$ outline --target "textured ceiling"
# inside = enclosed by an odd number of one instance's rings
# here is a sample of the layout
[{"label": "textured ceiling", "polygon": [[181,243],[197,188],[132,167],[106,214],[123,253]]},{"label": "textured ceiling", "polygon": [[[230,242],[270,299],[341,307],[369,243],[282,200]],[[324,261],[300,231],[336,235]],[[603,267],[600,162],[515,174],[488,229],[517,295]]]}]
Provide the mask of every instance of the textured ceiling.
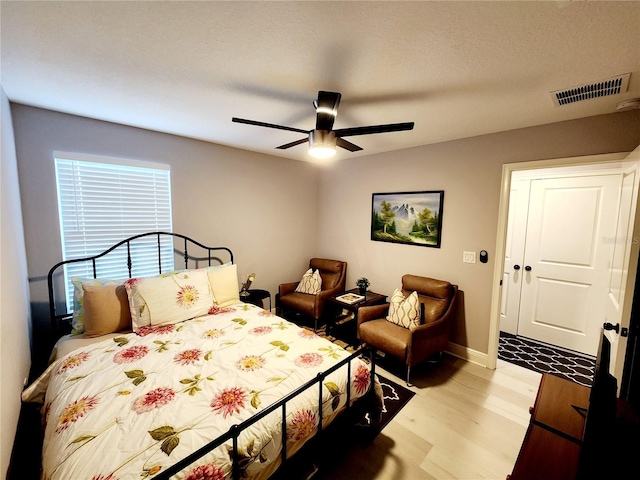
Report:
[{"label": "textured ceiling", "polygon": [[[302,138],[298,133],[232,123],[233,116],[309,130],[315,126],[313,102],[319,89],[343,93],[335,128],[415,121],[412,131],[348,137],[365,150],[353,154],[340,149],[337,158],[342,159],[496,132],[615,112],[618,101],[640,97],[640,2],[586,2],[520,1],[360,2],[124,1],[63,1],[25,2],[1,1],[1,84],[11,101],[305,161],[310,160],[305,144],[281,151],[273,147]],[[628,92],[556,108],[548,92],[601,80],[631,72]]]}]

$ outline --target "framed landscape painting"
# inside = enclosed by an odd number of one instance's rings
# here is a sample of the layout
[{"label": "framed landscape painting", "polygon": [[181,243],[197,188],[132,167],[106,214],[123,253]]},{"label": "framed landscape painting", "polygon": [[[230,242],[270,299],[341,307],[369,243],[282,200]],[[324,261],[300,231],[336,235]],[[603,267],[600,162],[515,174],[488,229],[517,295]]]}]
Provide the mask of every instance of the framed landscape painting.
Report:
[{"label": "framed landscape painting", "polygon": [[444,191],[422,191],[418,192],[378,193],[372,194],[371,240],[440,248]]}]

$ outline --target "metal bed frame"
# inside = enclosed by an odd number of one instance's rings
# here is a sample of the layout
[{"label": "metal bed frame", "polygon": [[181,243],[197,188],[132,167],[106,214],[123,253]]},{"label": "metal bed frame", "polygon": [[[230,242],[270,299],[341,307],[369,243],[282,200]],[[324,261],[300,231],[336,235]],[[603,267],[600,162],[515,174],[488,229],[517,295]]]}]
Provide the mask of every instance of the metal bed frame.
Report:
[{"label": "metal bed frame", "polygon": [[[275,410],[282,410],[282,442],[281,463],[271,476],[282,470],[287,460],[287,403],[294,398],[310,388],[318,387],[319,424],[316,432],[303,448],[312,440],[320,436],[324,432],[323,420],[322,397],[323,380],[330,374],[346,365],[347,371],[347,378],[351,379],[351,363],[366,353],[371,366],[369,391],[351,406],[351,390],[347,387],[345,410],[340,415],[348,414],[358,402],[365,402],[373,393],[373,385],[375,377],[375,356],[369,348],[362,347],[324,372],[320,372],[315,378],[302,385],[292,392],[239,424],[234,425],[225,433],[156,475],[154,480],[167,480],[228,440],[232,440],[232,479],[240,480],[241,474],[238,452],[238,439],[241,432]],[[131,255],[131,244],[137,240],[147,237],[156,237],[156,244],[158,251],[158,274],[162,273],[163,268],[160,251],[161,239],[166,236],[184,240],[182,250],[177,249],[174,242],[174,254],[183,256],[185,269],[189,267],[189,261],[197,263],[204,261],[211,267],[213,261],[224,263],[214,252],[226,252],[233,264],[233,253],[228,247],[208,247],[182,234],[158,231],[145,233],[133,236],[121,241],[99,254],[83,258],[62,261],[53,266],[48,273],[48,288],[52,331],[57,340],[60,335],[60,323],[73,317],[66,307],[65,313],[57,314],[54,289],[55,279],[58,269],[70,263],[91,262],[94,278],[97,278],[97,261],[124,244],[127,249],[127,267],[129,278],[132,278],[133,262]],[[189,247],[202,249],[207,255],[196,257],[189,254]]]},{"label": "metal bed frame", "polygon": [[[189,261],[198,262],[207,261],[207,266],[211,266],[214,260],[220,264],[224,263],[220,258],[214,255],[215,251],[226,252],[233,264],[233,253],[228,247],[208,247],[182,234],[167,232],[157,231],[140,234],[130,237],[115,244],[106,250],[94,256],[62,261],[53,266],[48,273],[48,290],[51,325],[53,334],[56,338],[60,336],[60,323],[71,318],[72,314],[68,312],[70,306],[66,306],[65,313],[59,314],[57,312],[54,291],[55,276],[59,268],[72,263],[91,262],[93,273],[93,278],[97,278],[97,261],[121,246],[126,244],[127,254],[126,264],[129,278],[132,278],[134,262],[131,256],[131,246],[135,241],[149,237],[156,237],[156,245],[158,257],[158,274],[162,273],[161,240],[164,237],[183,240],[183,249],[179,250],[174,246],[174,255],[180,255],[184,260],[184,269],[189,268]],[[206,256],[192,256],[189,252],[189,247],[197,247],[206,252]]]},{"label": "metal bed frame", "polygon": [[[165,470],[154,477],[155,480],[168,480],[172,476],[180,472],[197,460],[230,439],[232,440],[232,479],[240,480],[241,474],[239,463],[240,459],[238,455],[238,438],[241,432],[272,412],[278,410],[282,410],[282,440],[281,463],[271,475],[276,474],[287,462],[287,424],[286,420],[287,408],[287,402],[309,389],[317,385],[318,391],[319,419],[318,428],[311,440],[323,434],[322,382],[326,376],[347,364],[347,378],[351,379],[351,362],[362,355],[363,351],[370,351],[363,347],[327,370],[318,374],[315,379],[311,380],[281,399],[262,410],[239,424],[232,425],[228,431]],[[345,410],[341,414],[348,414],[355,406],[351,404],[350,388],[347,388]],[[375,373],[375,366],[372,360],[370,380],[369,392],[359,399],[365,401],[367,396],[372,393],[372,386]]]}]

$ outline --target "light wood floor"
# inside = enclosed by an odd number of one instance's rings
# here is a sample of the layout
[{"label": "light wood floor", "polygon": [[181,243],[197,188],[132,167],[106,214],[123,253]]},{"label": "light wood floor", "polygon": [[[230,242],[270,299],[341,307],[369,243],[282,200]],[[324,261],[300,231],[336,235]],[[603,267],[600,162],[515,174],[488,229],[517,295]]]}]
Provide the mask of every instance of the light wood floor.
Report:
[{"label": "light wood floor", "polygon": [[[489,479],[503,480],[511,473],[529,422],[529,407],[533,405],[541,377],[538,373],[499,360],[497,370],[491,370],[446,355],[438,366],[417,367],[412,374],[414,396],[369,446],[353,445],[334,457],[330,465],[324,465],[312,480],[334,480],[413,480],[452,479],[466,480]],[[378,365],[379,373],[405,386],[404,379]],[[398,375],[403,375],[403,371],[394,369]]]}]

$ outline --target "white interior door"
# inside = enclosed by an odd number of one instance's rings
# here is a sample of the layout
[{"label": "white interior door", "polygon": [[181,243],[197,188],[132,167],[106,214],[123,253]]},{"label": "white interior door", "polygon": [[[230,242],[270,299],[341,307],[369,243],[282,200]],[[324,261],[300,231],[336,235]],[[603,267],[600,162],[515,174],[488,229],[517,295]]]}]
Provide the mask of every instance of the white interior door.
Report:
[{"label": "white interior door", "polygon": [[611,372],[618,380],[618,387],[620,387],[627,344],[627,336],[619,333],[629,328],[633,295],[637,271],[639,238],[638,233],[639,228],[637,205],[640,177],[639,167],[640,161],[640,147],[638,147],[629,156],[623,165],[619,199],[619,205],[614,243],[614,249],[610,271],[605,312],[605,321],[613,325],[618,325],[618,333],[612,330],[607,331],[606,334],[612,345]]},{"label": "white interior door", "polygon": [[606,240],[615,237],[618,190],[620,174],[613,174],[532,180],[531,185],[522,289],[518,330],[517,334],[592,355],[596,353],[599,335],[605,314],[605,300],[609,279],[607,274],[615,243]]},{"label": "white interior door", "polygon": [[524,273],[523,267],[525,238],[526,234],[530,184],[530,179],[514,179],[511,183],[511,189],[506,238],[505,243],[505,253],[504,272],[502,282],[502,290],[500,320],[500,331],[516,335],[517,333],[521,291],[521,281]]}]

